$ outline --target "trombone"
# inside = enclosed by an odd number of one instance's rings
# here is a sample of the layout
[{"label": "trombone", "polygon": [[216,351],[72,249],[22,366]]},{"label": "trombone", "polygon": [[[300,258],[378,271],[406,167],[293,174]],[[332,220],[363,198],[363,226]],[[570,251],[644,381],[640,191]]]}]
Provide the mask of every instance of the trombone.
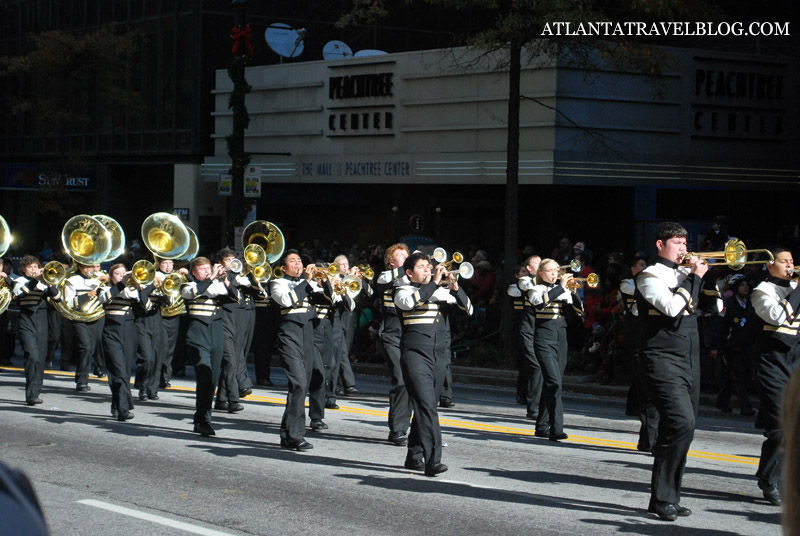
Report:
[{"label": "trombone", "polygon": [[[772,263],[774,262],[774,257],[768,249],[747,249],[743,241],[739,239],[733,238],[726,242],[722,251],[710,252],[688,252],[683,255],[683,260],[680,266],[689,266],[685,261],[690,257],[695,256],[705,261],[709,259],[720,259],[724,262],[714,262],[712,266],[728,266],[732,270],[737,271],[742,269],[746,265]],[[748,254],[760,254],[765,254],[768,258],[765,260],[747,260]]]}]

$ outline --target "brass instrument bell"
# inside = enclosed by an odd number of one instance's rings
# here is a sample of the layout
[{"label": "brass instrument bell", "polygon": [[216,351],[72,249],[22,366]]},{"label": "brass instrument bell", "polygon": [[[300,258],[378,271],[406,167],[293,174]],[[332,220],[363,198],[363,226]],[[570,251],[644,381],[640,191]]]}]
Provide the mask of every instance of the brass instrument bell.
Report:
[{"label": "brass instrument bell", "polygon": [[563,265],[559,266],[559,274],[565,274],[568,270],[574,273],[576,273],[580,271],[582,267],[582,262],[578,259],[572,259],[568,265]]},{"label": "brass instrument bell", "polygon": [[283,254],[285,247],[285,242],[283,234],[279,228],[274,224],[265,220],[255,220],[246,226],[242,233],[242,242],[245,247],[251,244],[257,244],[261,246],[265,252],[267,257],[267,262],[272,264],[278,261]]},{"label": "brass instrument bell", "polygon": [[153,263],[145,259],[142,259],[135,262],[132,267],[129,282],[138,287],[141,288],[148,286],[155,280],[155,274],[156,270]]},{"label": "brass instrument bell", "polygon": [[[695,256],[703,260],[714,259],[720,259],[724,262],[714,262],[713,266],[727,266],[732,270],[737,271],[742,269],[745,265],[754,264],[774,263],[774,257],[768,249],[747,249],[745,244],[741,239],[732,238],[725,243],[722,251],[712,252],[688,252],[683,255],[684,261],[690,257]],[[765,254],[768,258],[764,260],[747,260],[747,255],[761,253]]]},{"label": "brass instrument bell", "polygon": [[73,217],[64,224],[61,235],[63,247],[75,261],[84,265],[94,265],[105,261],[111,249],[112,241],[111,233],[100,221],[89,215],[81,214]]},{"label": "brass instrument bell", "polygon": [[341,282],[337,282],[333,287],[334,294],[347,294],[352,299],[361,291],[362,287],[361,280],[355,276],[346,276]]},{"label": "brass instrument bell", "polygon": [[167,275],[161,283],[161,292],[166,296],[172,298],[177,298],[180,294],[180,287],[187,280],[183,274],[173,272]]},{"label": "brass instrument bell", "polygon": [[567,285],[569,290],[574,290],[580,288],[582,288],[584,284],[591,288],[596,288],[599,283],[599,278],[598,274],[594,273],[589,273],[586,278],[576,278],[574,277],[568,281]]},{"label": "brass instrument bell", "polygon": [[4,256],[8,250],[12,241],[12,235],[9,227],[5,219],[0,215],[0,257]]},{"label": "brass instrument bell", "polygon": [[155,256],[161,259],[168,259],[173,260],[182,258],[187,252],[191,244],[191,240],[189,232],[178,216],[164,212],[152,214],[146,218],[141,227],[141,233],[144,244]]},{"label": "brass instrument bell", "polygon": [[110,250],[106,258],[101,262],[111,261],[119,257],[124,252],[126,243],[125,233],[118,222],[114,219],[105,215],[94,215],[93,217],[102,223],[110,233],[111,239],[111,245]]}]

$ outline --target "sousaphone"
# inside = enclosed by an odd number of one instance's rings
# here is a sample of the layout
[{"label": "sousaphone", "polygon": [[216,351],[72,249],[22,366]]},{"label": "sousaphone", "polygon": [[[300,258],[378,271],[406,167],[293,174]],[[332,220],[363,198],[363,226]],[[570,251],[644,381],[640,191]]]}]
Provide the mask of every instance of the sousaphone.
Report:
[{"label": "sousaphone", "polygon": [[191,244],[191,238],[188,230],[178,216],[164,212],[160,212],[149,215],[142,224],[141,233],[144,244],[156,258],[174,260],[183,257],[187,252]]},{"label": "sousaphone", "polygon": [[283,254],[285,247],[285,242],[283,234],[279,228],[274,224],[268,221],[262,220],[255,220],[245,227],[242,234],[242,243],[245,248],[251,244],[257,244],[265,251],[267,263],[273,264],[279,260]]},{"label": "sousaphone", "polygon": [[[8,250],[12,241],[12,237],[9,226],[4,218],[0,215],[0,258],[3,257]],[[11,289],[5,280],[6,279],[0,279],[0,314],[2,314],[9,306],[12,296]]]}]

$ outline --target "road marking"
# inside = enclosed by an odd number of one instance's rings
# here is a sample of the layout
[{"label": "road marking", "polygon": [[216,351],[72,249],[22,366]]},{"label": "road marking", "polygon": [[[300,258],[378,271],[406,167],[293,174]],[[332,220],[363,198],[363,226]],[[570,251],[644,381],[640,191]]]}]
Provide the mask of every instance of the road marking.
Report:
[{"label": "road marking", "polygon": [[206,536],[231,536],[231,534],[219,531],[213,529],[209,529],[155,515],[142,512],[112,504],[89,499],[76,501],[79,503],[136,518],[185,531]]},{"label": "road marking", "polygon": [[[489,431],[504,434],[523,436],[534,436],[535,432],[534,428],[520,428],[474,422],[440,417],[440,425],[449,427],[482,431]],[[687,456],[695,458],[751,465],[759,465],[759,457],[745,456],[690,450]],[[637,450],[637,444],[632,442],[571,435],[563,442],[567,442],[615,448],[626,450]],[[388,416],[388,411],[344,406],[337,410],[327,410],[346,413],[382,417]],[[280,398],[256,395],[252,394],[242,399],[253,402],[262,402],[280,405],[285,405],[285,397]],[[173,386],[164,390],[191,393],[195,392],[195,387]],[[57,376],[73,376],[72,372],[51,371],[47,370],[45,373]],[[0,367],[2,370],[23,371],[23,369],[14,367]],[[107,379],[90,376],[100,381],[107,381]]]}]

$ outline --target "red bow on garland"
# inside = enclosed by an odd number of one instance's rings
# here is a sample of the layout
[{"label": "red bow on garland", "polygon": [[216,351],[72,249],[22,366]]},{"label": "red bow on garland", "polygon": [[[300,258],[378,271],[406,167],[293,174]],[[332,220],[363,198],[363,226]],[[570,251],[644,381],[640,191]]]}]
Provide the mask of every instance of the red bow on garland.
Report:
[{"label": "red bow on garland", "polygon": [[240,47],[243,41],[250,56],[254,56],[254,49],[251,42],[252,38],[252,30],[249,24],[243,29],[236,27],[233,28],[231,37],[234,41],[232,52],[235,56],[239,51]]}]

